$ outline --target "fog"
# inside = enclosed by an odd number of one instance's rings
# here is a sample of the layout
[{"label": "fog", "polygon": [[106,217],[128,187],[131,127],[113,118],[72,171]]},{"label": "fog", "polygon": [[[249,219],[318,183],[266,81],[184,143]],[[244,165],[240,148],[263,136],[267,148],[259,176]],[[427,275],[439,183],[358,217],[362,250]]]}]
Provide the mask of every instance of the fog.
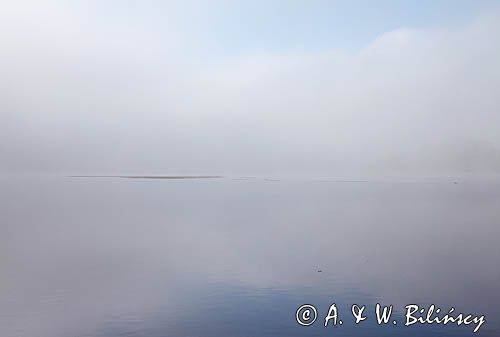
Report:
[{"label": "fog", "polygon": [[491,174],[500,171],[500,60],[500,12],[485,13],[465,22],[429,29],[406,27],[387,32],[357,48],[323,48],[315,51],[271,50],[216,51],[202,35],[203,25],[215,10],[204,12],[191,2],[186,6],[170,1],[158,10],[144,5],[122,9],[108,4],[100,11],[67,3],[21,1],[0,6],[0,170],[10,172],[39,171],[50,172],[131,174],[136,173],[213,174],[228,173],[317,174],[339,176],[361,176],[375,174],[439,175],[444,174]]}]

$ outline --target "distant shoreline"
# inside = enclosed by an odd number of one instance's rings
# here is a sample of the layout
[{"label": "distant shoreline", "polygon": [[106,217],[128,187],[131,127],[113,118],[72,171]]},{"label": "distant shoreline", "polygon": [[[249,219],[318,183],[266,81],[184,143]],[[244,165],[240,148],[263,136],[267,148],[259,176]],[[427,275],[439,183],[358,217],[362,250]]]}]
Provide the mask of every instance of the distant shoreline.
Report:
[{"label": "distant shoreline", "polygon": [[168,176],[127,176],[105,175],[107,176],[99,175],[72,175],[66,177],[75,178],[116,178],[139,179],[216,179],[225,178],[222,176]]}]

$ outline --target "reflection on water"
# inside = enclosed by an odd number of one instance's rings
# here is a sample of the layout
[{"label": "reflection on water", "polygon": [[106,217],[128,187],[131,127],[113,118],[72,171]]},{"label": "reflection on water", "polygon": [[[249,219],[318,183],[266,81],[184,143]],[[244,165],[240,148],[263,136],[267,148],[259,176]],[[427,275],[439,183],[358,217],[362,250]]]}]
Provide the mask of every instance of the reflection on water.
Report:
[{"label": "reflection on water", "polygon": [[[402,327],[404,305],[414,303],[427,306],[433,303],[446,310],[452,306],[465,313],[485,314],[487,322],[478,333],[483,336],[497,336],[500,331],[499,309],[500,259],[500,183],[464,181],[404,182],[336,181],[269,179],[172,179],[165,181],[142,179],[74,179],[62,177],[4,176],[0,179],[0,336],[312,336],[334,334],[345,336],[472,336],[473,327],[434,326]],[[396,318],[402,324],[381,327],[374,324],[373,309],[376,302],[394,305]],[[295,321],[295,310],[303,303],[313,303],[321,313],[318,322],[311,327],[301,327]],[[346,323],[342,326],[323,328],[320,321],[334,301]],[[349,310],[352,303],[365,304],[372,319],[355,327]]]}]

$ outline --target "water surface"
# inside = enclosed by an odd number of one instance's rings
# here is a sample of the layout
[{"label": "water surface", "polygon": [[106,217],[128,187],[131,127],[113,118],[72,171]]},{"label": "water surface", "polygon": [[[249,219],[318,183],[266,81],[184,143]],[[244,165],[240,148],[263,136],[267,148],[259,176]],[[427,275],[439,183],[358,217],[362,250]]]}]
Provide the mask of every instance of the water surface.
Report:
[{"label": "water surface", "polygon": [[[479,331],[479,336],[498,336],[500,332],[500,286],[500,184],[496,181],[460,181],[457,185],[449,180],[419,181],[345,181],[337,179],[278,179],[247,177],[230,177],[214,179],[85,179],[60,176],[5,175],[0,178],[0,335],[21,337],[96,336],[327,336],[473,336],[471,327],[435,326],[403,327],[402,310],[407,303],[435,304],[446,310],[452,306],[465,313],[486,314],[487,323]],[[316,305],[322,316],[333,302],[337,303],[344,322],[343,326],[323,328],[320,321],[310,327],[299,326],[295,320],[295,310],[304,302]],[[397,326],[378,326],[373,323],[373,306],[378,302],[396,307]],[[352,303],[367,304],[371,321],[355,326],[349,310]]]}]

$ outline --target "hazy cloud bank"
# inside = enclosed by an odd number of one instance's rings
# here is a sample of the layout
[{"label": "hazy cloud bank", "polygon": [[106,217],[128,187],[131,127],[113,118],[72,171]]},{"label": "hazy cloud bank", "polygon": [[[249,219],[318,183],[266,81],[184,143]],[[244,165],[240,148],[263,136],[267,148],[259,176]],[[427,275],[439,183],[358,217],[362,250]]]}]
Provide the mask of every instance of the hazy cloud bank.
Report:
[{"label": "hazy cloud bank", "polygon": [[256,52],[216,55],[204,49],[208,42],[196,38],[196,31],[186,31],[185,20],[195,19],[172,4],[164,11],[171,14],[163,20],[148,20],[139,14],[126,17],[122,12],[99,16],[93,12],[49,2],[42,6],[22,1],[19,5],[3,4],[0,16],[0,141],[1,169],[9,171],[47,171],[119,173],[223,173],[238,172],[319,173],[328,175],[398,173],[410,174],[491,173],[500,171],[500,43],[500,15],[496,13],[480,17],[460,27],[428,30],[402,28],[382,35],[357,51],[331,49],[315,52]]}]

